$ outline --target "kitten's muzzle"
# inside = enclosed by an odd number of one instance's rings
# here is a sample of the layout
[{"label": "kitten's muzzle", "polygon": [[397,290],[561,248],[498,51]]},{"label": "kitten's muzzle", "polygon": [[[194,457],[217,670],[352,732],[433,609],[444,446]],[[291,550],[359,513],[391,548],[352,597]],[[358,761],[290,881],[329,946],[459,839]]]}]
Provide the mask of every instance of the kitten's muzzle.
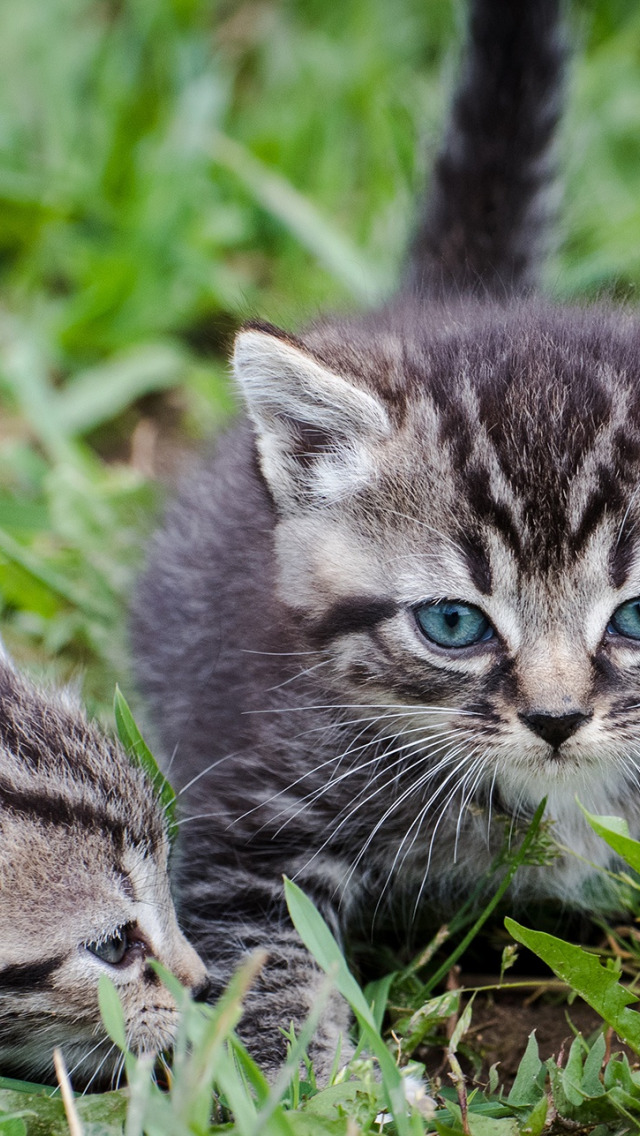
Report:
[{"label": "kitten's muzzle", "polygon": [[190,992],[193,1000],[197,1002],[205,1002],[212,989],[213,984],[211,980],[208,976],[195,986],[192,987]]},{"label": "kitten's muzzle", "polygon": [[519,718],[537,735],[556,749],[577,731],[579,727],[593,717],[592,712],[575,711],[570,713],[558,714],[538,712],[526,713],[519,713]]}]

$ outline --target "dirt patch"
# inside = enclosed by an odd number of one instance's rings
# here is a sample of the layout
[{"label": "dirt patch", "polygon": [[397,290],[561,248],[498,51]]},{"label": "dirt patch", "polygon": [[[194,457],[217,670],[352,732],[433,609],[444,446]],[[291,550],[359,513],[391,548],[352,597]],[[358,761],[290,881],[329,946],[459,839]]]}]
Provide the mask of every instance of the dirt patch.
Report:
[{"label": "dirt patch", "polygon": [[[471,1028],[465,1039],[465,1047],[473,1051],[477,1061],[463,1060],[465,1072],[480,1083],[487,1083],[491,1065],[497,1064],[499,1081],[507,1091],[512,1085],[531,1033],[535,1031],[541,1059],[563,1055],[565,1060],[576,1033],[580,1033],[587,1040],[603,1026],[598,1014],[578,998],[570,1005],[564,1000],[546,1000],[540,997],[528,998],[521,993],[496,991],[487,996],[476,997]],[[610,1040],[611,1052],[622,1051],[626,1053],[633,1068],[640,1068],[639,1057],[622,1044],[613,1033]],[[431,1075],[436,1072],[432,1053],[423,1056]]]},{"label": "dirt patch", "polygon": [[472,1029],[468,1041],[483,1060],[482,1075],[487,1075],[491,1065],[497,1062],[500,1081],[508,1087],[513,1082],[529,1036],[535,1029],[541,1060],[567,1052],[577,1031],[587,1039],[602,1025],[598,1014],[583,1002],[576,1000],[573,1005],[544,1003],[539,999],[528,1006],[514,996],[498,995],[480,1004],[475,1002]]}]

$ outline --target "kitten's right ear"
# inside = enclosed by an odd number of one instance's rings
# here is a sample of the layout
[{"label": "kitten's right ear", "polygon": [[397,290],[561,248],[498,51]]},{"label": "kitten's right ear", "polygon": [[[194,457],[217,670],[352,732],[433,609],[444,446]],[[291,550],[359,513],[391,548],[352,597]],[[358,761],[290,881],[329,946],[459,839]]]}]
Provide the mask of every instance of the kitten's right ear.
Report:
[{"label": "kitten's right ear", "polygon": [[263,473],[278,504],[285,509],[303,501],[340,499],[361,485],[371,471],[373,450],[391,434],[391,425],[385,407],[377,397],[324,366],[301,346],[285,338],[274,329],[248,327],[237,335],[233,360],[235,374],[243,391],[250,416],[255,424]]}]

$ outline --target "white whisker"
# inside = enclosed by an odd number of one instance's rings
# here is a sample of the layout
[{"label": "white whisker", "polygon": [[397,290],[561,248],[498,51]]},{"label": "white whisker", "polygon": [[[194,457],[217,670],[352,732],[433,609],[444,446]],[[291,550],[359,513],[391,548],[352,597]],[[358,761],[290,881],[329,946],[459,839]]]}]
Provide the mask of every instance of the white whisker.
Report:
[{"label": "white whisker", "polygon": [[494,767],[494,770],[489,790],[488,803],[487,832],[487,845],[489,845],[493,806],[493,800],[495,787],[498,771],[498,762],[496,759]]},{"label": "white whisker", "polygon": [[[390,807],[385,814],[376,824],[352,864],[346,880],[350,879],[380,829],[403,802],[417,793],[433,780],[434,776],[448,766],[457,756],[465,742],[448,752],[445,758],[433,769],[426,770],[422,776],[407,788],[404,792]],[[393,876],[398,858],[407,839],[416,822],[415,817],[403,838],[398,848],[377,905],[376,910]],[[402,857],[401,868],[414,845],[420,830],[421,824],[433,800],[437,799],[437,790],[419,813],[420,821],[409,846]],[[450,773],[446,779],[444,785],[455,776],[463,766],[466,758],[462,759]]]},{"label": "white whisker", "polygon": [[96,1079],[113,1051],[116,1049],[115,1043],[112,1043],[106,1053],[102,1060],[96,1068],[91,1078],[85,1087],[82,1093],[82,1096],[86,1095],[89,1091],[90,1087]]},{"label": "white whisker", "polygon": [[[379,786],[376,790],[354,806],[354,802],[349,802],[347,814],[337,827],[333,827],[328,837],[324,842],[305,863],[303,867],[292,877],[296,879],[327,846],[344,826],[362,808],[397,779],[393,778]],[[346,879],[346,883],[350,879],[359,862],[382,825],[407,797],[417,790],[414,783],[398,797],[378,822],[370,834],[365,845],[360,851]],[[430,779],[438,773],[446,763],[446,758],[434,768],[425,769],[424,779]],[[408,767],[403,771],[405,775],[418,765],[424,764],[425,754],[422,750],[419,760]],[[449,743],[444,742],[440,748],[444,748]],[[414,746],[419,743],[410,743]]]},{"label": "white whisker", "polygon": [[[456,832],[454,846],[454,863],[457,863],[457,857],[462,821],[468,802],[472,799],[479,783],[485,771],[485,759],[483,754],[473,764],[466,773],[461,786],[462,792],[456,827]],[[466,785],[476,771],[476,776],[467,792]]]},{"label": "white whisker", "polygon": [[[416,898],[413,911],[413,918],[416,918],[426,883],[431,863],[434,845],[438,830],[446,814],[447,807],[455,795],[460,786],[454,785],[454,786],[440,805],[440,812],[432,833],[430,841],[427,862],[421,883]],[[470,761],[473,756],[477,751],[477,747],[469,753],[466,760]]]},{"label": "white whisker", "polygon": [[273,686],[266,688],[267,692],[271,692],[276,690],[281,689],[303,677],[308,675],[320,668],[328,665],[334,661],[331,658],[322,660],[311,667],[306,668],[294,675]]},{"label": "white whisker", "polygon": [[95,1045],[80,1057],[68,1072],[69,1079],[81,1065],[85,1063],[88,1059],[99,1047],[108,1043],[110,1039],[106,1036],[102,1036]]},{"label": "white whisker", "polygon": [[[304,797],[300,801],[301,807],[288,817],[275,834],[276,836],[294,819],[312,803],[316,803],[319,799],[342,782],[374,764],[378,763],[400,752],[404,755],[390,765],[385,765],[385,772],[404,762],[406,755],[405,750],[417,750],[427,741],[434,742],[444,736],[448,740],[463,733],[463,730],[453,731],[445,731],[439,735],[433,735],[420,739],[405,742],[370,759],[346,771]],[[428,754],[428,750],[420,749],[418,761],[411,766],[406,772],[418,765],[423,763]],[[358,807],[372,799],[381,791],[380,787],[363,802]],[[282,810],[272,819],[276,819],[286,810]]]},{"label": "white whisker", "polygon": [[[333,703],[318,703],[294,707],[267,708],[259,710],[252,710],[244,711],[245,715],[264,714],[282,714],[302,712],[308,712],[314,710],[328,710],[333,711],[341,709],[353,710],[360,709],[370,710],[375,709],[384,709],[397,710],[399,703],[380,704],[370,703],[359,704],[349,703],[345,704]],[[422,713],[426,711],[435,713],[476,716],[473,712],[452,707],[426,705],[418,704],[414,709],[414,713]]]},{"label": "white whisker", "polygon": [[[444,780],[421,808],[413,819],[400,844],[392,867],[392,871],[396,869],[397,860],[415,825],[416,831],[402,858],[398,868],[401,868],[413,848],[418,836],[422,823],[441,792],[453,778],[457,776],[467,763],[469,755],[465,753]],[[447,754],[447,760],[440,763],[432,772],[432,776],[422,778],[414,787],[416,792],[420,791],[433,779],[433,775],[438,774],[454,761],[463,750],[465,745],[470,739],[465,739]]]}]

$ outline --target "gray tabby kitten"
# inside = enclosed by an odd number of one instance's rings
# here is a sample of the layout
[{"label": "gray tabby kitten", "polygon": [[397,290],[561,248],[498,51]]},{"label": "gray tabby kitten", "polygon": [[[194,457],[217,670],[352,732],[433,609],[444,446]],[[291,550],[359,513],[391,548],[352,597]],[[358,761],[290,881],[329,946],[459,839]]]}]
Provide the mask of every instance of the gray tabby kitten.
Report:
[{"label": "gray tabby kitten", "polygon": [[100,974],[109,974],[122,1000],[130,1048],[139,1053],[157,1054],[172,1044],[177,1020],[176,1002],[147,963],[152,957],[159,960],[199,997],[209,988],[203,963],[178,929],[169,889],[167,822],[147,775],[133,766],[119,746],[103,737],[64,695],[36,690],[1,656],[0,667],[0,1074],[54,1081],[52,1047],[61,1046],[74,1086],[106,1087],[117,1072],[120,1054],[106,1037],[98,1009],[97,987]]},{"label": "gray tabby kitten", "polygon": [[[576,805],[626,817],[633,834],[640,835],[640,327],[627,312],[550,306],[535,295],[563,61],[557,0],[472,0],[467,59],[402,290],[386,307],[359,319],[326,319],[295,337],[263,323],[248,324],[237,336],[233,365],[249,414],[185,486],[152,547],[133,615],[138,671],[158,736],[195,819],[183,826],[180,890],[185,925],[219,985],[245,951],[264,944],[271,954],[244,1021],[245,1036],[268,1067],[276,1067],[284,1047],[278,1027],[301,1021],[312,1002],[320,976],[283,913],[281,874],[292,876],[310,893],[340,938],[376,934],[386,920],[405,928],[465,894],[489,864],[503,836],[494,814],[526,821],[545,794],[558,841],[580,854],[520,873],[521,893],[592,905],[596,864],[610,866],[614,855],[591,834]],[[326,1076],[348,1016],[337,998],[325,1014],[312,1055]]]}]

